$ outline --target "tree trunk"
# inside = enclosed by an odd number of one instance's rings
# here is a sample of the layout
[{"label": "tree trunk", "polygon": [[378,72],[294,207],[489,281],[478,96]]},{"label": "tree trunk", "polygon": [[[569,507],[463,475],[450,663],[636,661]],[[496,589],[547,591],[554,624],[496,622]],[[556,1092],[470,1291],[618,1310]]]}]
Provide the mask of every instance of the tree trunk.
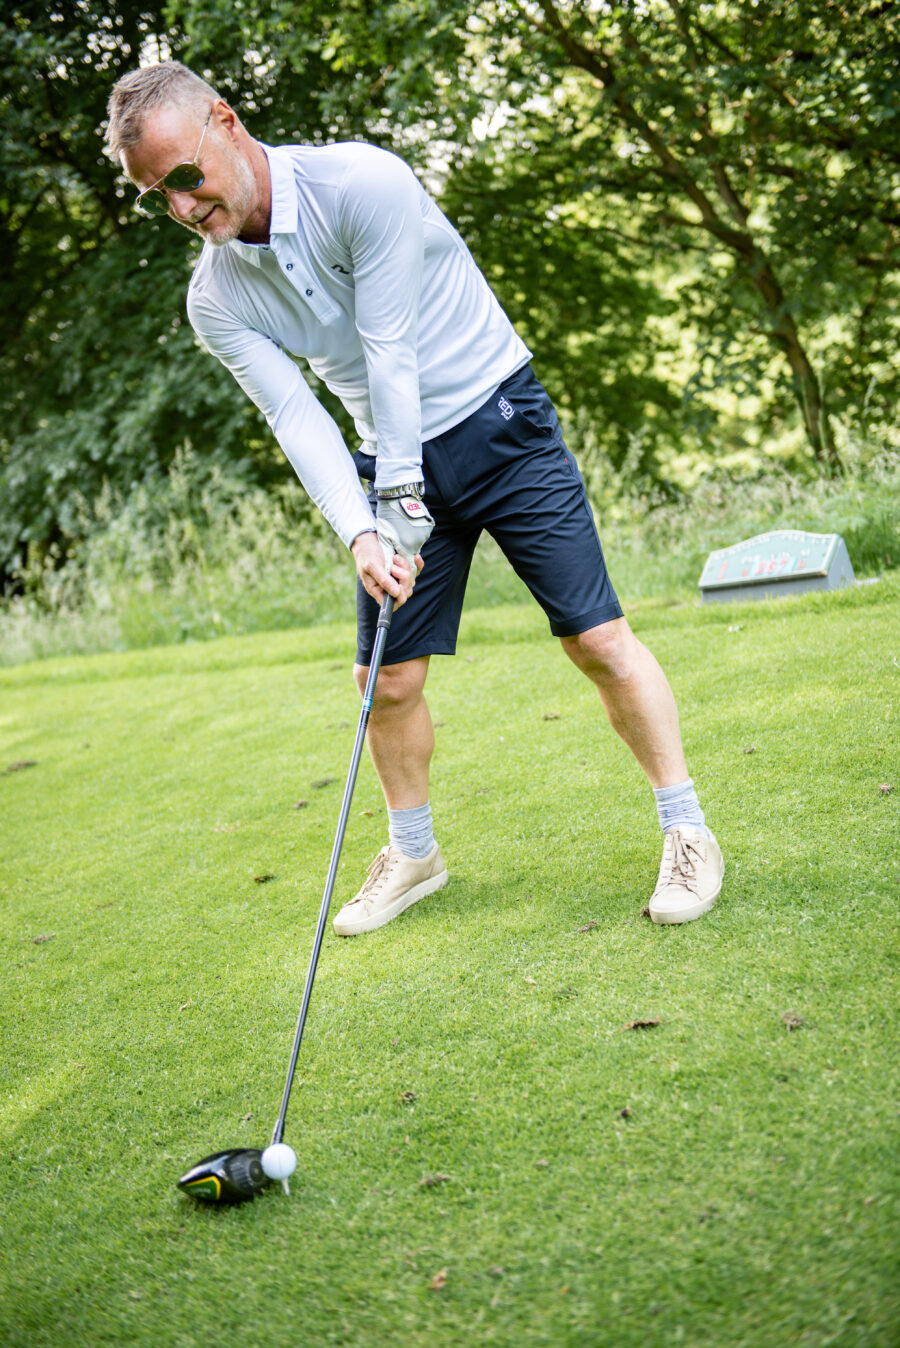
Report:
[{"label": "tree trunk", "polygon": [[840,464],[830,420],[822,395],[820,384],[816,373],[799,341],[797,340],[784,348],[792,371],[795,393],[802,413],[807,436],[817,460],[831,471],[838,469]]},{"label": "tree trunk", "polygon": [[751,248],[739,250],[770,317],[773,340],[786,357],[791,370],[794,390],[808,440],[816,460],[831,471],[840,466],[832,428],[816,371],[806,352],[795,323],[788,309],[784,293],[769,261],[751,242]]}]

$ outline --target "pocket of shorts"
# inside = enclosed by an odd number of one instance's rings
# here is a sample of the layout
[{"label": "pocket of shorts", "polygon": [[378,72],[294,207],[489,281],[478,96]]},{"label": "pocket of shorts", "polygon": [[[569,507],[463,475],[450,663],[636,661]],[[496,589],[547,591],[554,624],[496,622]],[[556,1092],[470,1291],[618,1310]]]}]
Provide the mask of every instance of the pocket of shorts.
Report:
[{"label": "pocket of shorts", "polygon": [[541,413],[540,408],[530,407],[520,407],[516,409],[532,430],[537,434],[548,440],[553,436],[554,428]]},{"label": "pocket of shorts", "polygon": [[544,443],[548,443],[561,435],[558,419],[549,396],[544,399],[531,399],[526,402],[518,402],[514,404],[516,410],[534,433]]}]

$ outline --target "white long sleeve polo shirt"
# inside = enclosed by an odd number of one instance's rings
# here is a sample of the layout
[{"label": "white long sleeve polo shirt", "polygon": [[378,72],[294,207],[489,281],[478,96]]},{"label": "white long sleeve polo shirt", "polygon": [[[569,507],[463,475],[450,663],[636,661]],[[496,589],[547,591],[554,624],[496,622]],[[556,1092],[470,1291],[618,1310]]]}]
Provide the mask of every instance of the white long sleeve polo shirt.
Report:
[{"label": "white long sleeve polo shirt", "polygon": [[271,175],[272,201],[269,245],[205,245],[191,280],[187,304],[189,319],[202,344],[225,365],[261,411],[309,495],[347,545],[373,522],[352,458],[335,423],[315,397],[292,356],[301,356],[352,415],[365,452],[377,455],[377,485],[386,488],[422,478],[422,442],[450,429],[479,407],[498,384],[528,361],[531,352],[519,338],[458,234],[403,161],[390,153],[360,142],[321,146],[264,147]]}]

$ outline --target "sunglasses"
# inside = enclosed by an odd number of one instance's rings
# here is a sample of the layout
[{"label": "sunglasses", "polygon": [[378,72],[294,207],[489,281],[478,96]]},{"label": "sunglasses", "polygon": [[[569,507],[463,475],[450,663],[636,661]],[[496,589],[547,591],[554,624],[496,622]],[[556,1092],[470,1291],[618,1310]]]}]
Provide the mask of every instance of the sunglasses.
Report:
[{"label": "sunglasses", "polygon": [[169,213],[170,204],[166,195],[166,191],[189,192],[203,185],[204,176],[199,167],[199,157],[205,135],[212,113],[210,108],[193,161],[179,164],[152,186],[138,194],[135,203],[136,209],[143,214],[150,216],[163,216]]}]

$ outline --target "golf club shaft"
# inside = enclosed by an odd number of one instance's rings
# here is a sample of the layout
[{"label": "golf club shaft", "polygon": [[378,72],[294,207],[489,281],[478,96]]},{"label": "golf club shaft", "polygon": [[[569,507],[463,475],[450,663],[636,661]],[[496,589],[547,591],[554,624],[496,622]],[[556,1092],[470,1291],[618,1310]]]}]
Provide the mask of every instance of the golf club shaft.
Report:
[{"label": "golf club shaft", "polygon": [[385,593],[378,619],[376,633],[349,772],[344,794],[306,980],[280,1112],[272,1136],[272,1144],[280,1142],[283,1137],[286,1115],[317,965],[324,934],[352,799],[364,744],[367,726],[385,643],[393,612],[394,598]]}]

